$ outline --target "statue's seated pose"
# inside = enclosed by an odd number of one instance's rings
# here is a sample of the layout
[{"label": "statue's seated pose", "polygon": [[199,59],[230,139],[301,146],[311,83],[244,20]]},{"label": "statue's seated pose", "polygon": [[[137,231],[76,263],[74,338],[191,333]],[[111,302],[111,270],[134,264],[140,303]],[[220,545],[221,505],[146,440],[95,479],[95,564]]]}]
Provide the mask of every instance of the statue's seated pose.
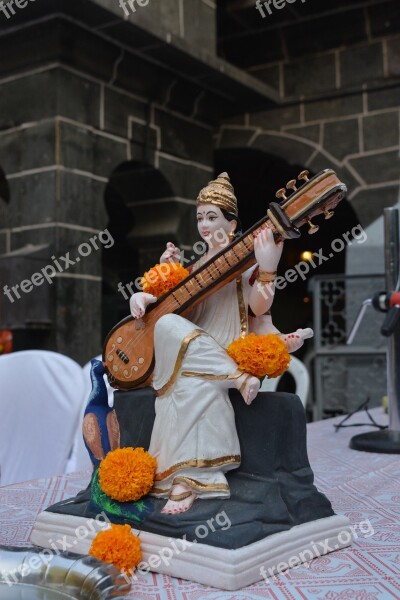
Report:
[{"label": "statue's seated pose", "polygon": [[[233,411],[228,394],[228,388],[236,387],[248,405],[253,401],[260,388],[260,379],[241,371],[225,350],[231,342],[242,334],[253,331],[259,334],[277,333],[283,338],[290,352],[299,348],[305,339],[313,334],[311,329],[300,329],[291,334],[283,335],[274,327],[269,312],[274,296],[274,280],[284,243],[275,243],[272,230],[266,228],[255,238],[254,247],[257,266],[243,273],[240,279],[230,282],[199,304],[185,318],[171,313],[160,318],[155,327],[155,365],[153,386],[157,394],[155,419],[149,451],[159,461],[152,495],[169,499],[161,512],[176,513],[188,510],[196,498],[230,497],[230,489],[224,473],[239,466],[241,458]],[[207,245],[207,251],[193,267],[195,269],[214,256],[238,234],[239,223],[236,197],[228,176],[224,173],[202,190],[197,198],[197,220],[199,234]],[[157,301],[154,296],[140,292],[133,295],[130,300],[131,315],[135,318],[142,318],[149,303]],[[169,242],[160,262],[179,261],[181,251]]]}]

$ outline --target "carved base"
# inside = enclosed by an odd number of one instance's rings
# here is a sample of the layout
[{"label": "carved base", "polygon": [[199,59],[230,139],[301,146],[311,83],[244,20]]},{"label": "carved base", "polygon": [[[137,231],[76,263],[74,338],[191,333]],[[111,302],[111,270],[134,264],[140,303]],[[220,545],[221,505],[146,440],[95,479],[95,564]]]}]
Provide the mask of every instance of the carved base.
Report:
[{"label": "carved base", "polygon": [[[147,566],[141,563],[142,572],[136,572],[135,578],[139,579],[149,570],[193,581],[225,590],[237,590],[267,578],[271,578],[278,573],[312,559],[350,545],[352,538],[349,520],[345,517],[335,515],[296,526],[289,530],[271,535],[259,541],[234,550],[211,546],[200,541],[191,543],[186,541],[142,531],[140,535],[143,559]],[[39,513],[30,539],[35,545],[50,549],[57,539],[60,548],[68,544],[71,551],[86,554],[97,531],[104,528],[104,524],[91,519],[48,512]],[[85,531],[88,535],[82,540]],[[133,528],[134,534],[139,532]]]}]

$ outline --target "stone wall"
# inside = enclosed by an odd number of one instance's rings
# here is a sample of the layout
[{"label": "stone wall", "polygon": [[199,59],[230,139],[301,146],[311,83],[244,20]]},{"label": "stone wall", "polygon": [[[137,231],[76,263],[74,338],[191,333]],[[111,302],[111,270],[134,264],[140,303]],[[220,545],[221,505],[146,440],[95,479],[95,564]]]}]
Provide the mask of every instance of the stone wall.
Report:
[{"label": "stone wall", "polygon": [[[326,0],[320,3],[297,4],[291,15],[288,7],[271,17],[256,20],[254,7],[248,3],[248,14],[242,15],[242,23],[253,23],[254,30],[236,32],[233,25],[221,47],[222,54],[272,87],[280,97],[280,106],[225,119],[219,131],[218,144],[222,151],[234,148],[253,148],[265,151],[267,168],[269,156],[278,156],[294,165],[302,165],[313,173],[331,166],[348,186],[348,198],[357,218],[371,238],[363,245],[354,244],[346,250],[346,274],[384,273],[383,254],[383,229],[372,235],[385,207],[394,205],[399,201],[400,167],[399,155],[400,123],[400,3],[393,1],[354,2],[350,0]],[[328,389],[333,380],[335,391],[342,390],[344,399],[340,407],[344,410],[361,401],[353,392],[355,381],[361,395],[371,392],[373,403],[379,404],[386,391],[385,374],[377,358],[378,368],[372,358],[375,348],[384,346],[385,340],[379,333],[383,318],[377,312],[369,311],[355,340],[355,345],[372,350],[366,358],[332,357],[333,379],[328,381],[328,368],[323,373],[327,387],[324,403],[332,409],[332,392]],[[347,329],[352,325],[361,302],[371,295],[371,286],[358,280],[347,284]],[[363,386],[368,369],[375,379],[375,389]]]},{"label": "stone wall", "polygon": [[[289,162],[301,163],[313,173],[329,165],[339,173],[349,188],[349,199],[362,225],[367,226],[381,214],[384,207],[394,205],[398,200],[400,177],[399,161],[400,47],[398,4],[391,2],[379,2],[372,6],[358,6],[344,13],[333,14],[339,7],[333,7],[330,16],[297,25],[283,27],[269,56],[276,56],[276,60],[262,62],[263,49],[252,57],[258,63],[245,66],[250,73],[273,87],[281,98],[281,107],[226,120],[220,138],[222,147],[247,146],[262,149],[287,158]],[[330,47],[324,51],[312,52],[314,48]]]},{"label": "stone wall", "polygon": [[[43,59],[43,64],[37,65],[38,57],[27,56],[26,63],[34,57],[35,65],[23,68],[22,56],[8,55],[14,64],[19,63],[15,74],[11,74],[10,62],[3,62],[3,69],[8,71],[0,80],[0,155],[10,194],[9,207],[1,199],[0,252],[12,252],[30,245],[36,248],[46,246],[47,264],[69,252],[71,260],[77,257],[79,246],[108,226],[108,217],[104,202],[105,188],[113,171],[125,161],[137,161],[148,165],[163,176],[170,186],[169,198],[151,198],[145,212],[146,219],[160,220],[166,205],[170,213],[170,230],[165,230],[163,244],[173,232],[176,242],[188,247],[193,243],[194,227],[187,226],[197,192],[212,176],[213,126],[169,107],[167,103],[134,93],[129,85],[123,86],[123,77],[116,81],[119,52],[108,43],[107,55],[110,60],[97,67],[97,75],[89,54],[84,55],[87,66],[69,60],[53,63]],[[102,252],[100,248],[55,276],[52,288],[54,312],[50,315],[52,326],[45,334],[41,347],[65,353],[83,363],[101,351]],[[136,215],[136,221],[143,225],[140,209],[140,198],[136,189],[136,203],[127,201]],[[35,287],[24,299],[27,303],[26,320],[29,321],[29,304],[34,302]],[[95,54],[101,51],[95,44],[90,50]],[[21,281],[7,281],[9,287]],[[6,207],[9,221],[6,228]],[[140,86],[137,78],[133,86]]]}]

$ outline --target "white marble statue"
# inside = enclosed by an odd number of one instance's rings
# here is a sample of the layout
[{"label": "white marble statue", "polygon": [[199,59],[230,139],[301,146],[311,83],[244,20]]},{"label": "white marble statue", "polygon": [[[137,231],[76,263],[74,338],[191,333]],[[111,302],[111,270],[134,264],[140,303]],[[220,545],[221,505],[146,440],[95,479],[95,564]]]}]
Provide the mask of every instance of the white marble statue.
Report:
[{"label": "white marble statue", "polygon": [[[240,448],[235,426],[234,412],[227,393],[230,387],[237,387],[247,404],[251,404],[260,389],[259,379],[247,373],[243,373],[225,351],[230,342],[249,331],[249,312],[251,328],[258,334],[277,333],[286,342],[289,352],[298,349],[306,338],[312,336],[312,329],[300,329],[291,334],[283,335],[274,327],[269,312],[274,296],[274,279],[284,243],[275,243],[271,229],[267,228],[257,235],[254,244],[255,256],[259,268],[256,282],[251,280],[255,266],[243,273],[241,280],[230,282],[194,308],[187,318],[172,314],[161,317],[155,327],[155,365],[153,386],[157,393],[156,414],[149,451],[158,461],[156,480],[151,494],[169,499],[161,512],[172,514],[188,510],[196,498],[229,497],[230,493],[225,473],[240,465]],[[196,268],[219,252],[233,238],[238,225],[237,201],[227,173],[223,173],[200,192],[197,202],[197,220],[199,233],[209,249],[193,267]],[[130,298],[131,315],[135,318],[142,317],[149,303],[156,302],[156,297],[139,291]],[[169,242],[159,262],[179,261],[181,252]]]}]

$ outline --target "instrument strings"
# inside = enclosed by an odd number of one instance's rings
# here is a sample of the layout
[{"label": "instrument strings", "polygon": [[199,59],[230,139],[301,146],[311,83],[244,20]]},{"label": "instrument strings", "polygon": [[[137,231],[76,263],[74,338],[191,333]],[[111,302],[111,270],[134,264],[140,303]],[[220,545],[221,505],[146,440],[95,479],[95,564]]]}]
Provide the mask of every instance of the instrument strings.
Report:
[{"label": "instrument strings", "polygon": [[[194,280],[200,291],[206,288],[211,284],[215,282],[215,277],[212,276],[209,271],[209,267],[214,263],[211,263],[207,266],[203,266],[191,273],[190,278],[187,278]],[[241,239],[241,241],[237,243],[237,248],[235,248],[240,259],[246,258],[251,252],[246,248]],[[163,304],[169,308],[167,309],[174,308],[175,303],[179,304],[177,300],[172,295],[166,299]],[[201,275],[202,282],[204,282],[204,286],[196,280],[196,275]],[[184,279],[179,287],[185,287],[186,284]],[[243,253],[243,249],[239,247],[241,242],[244,247],[245,251]],[[221,278],[227,273],[225,272],[220,274]],[[228,262],[229,268],[231,267]],[[244,256],[240,256],[241,253]]]},{"label": "instrument strings", "polygon": [[[194,279],[200,291],[216,281],[210,273],[208,269],[214,263],[211,263],[207,266],[203,266],[191,273],[189,279]],[[253,239],[260,231],[266,227],[267,221],[262,226],[248,234],[246,234],[235,243],[235,251],[244,255],[240,258],[246,258],[251,252],[244,243],[244,239],[252,237],[251,244],[253,247]],[[178,302],[171,294],[163,301],[162,305],[166,314],[174,312],[179,306]],[[144,330],[137,333],[134,340],[132,339],[128,340],[125,349],[127,353],[132,349],[133,343],[138,344],[141,342],[142,338],[146,336],[146,332]],[[203,288],[195,278],[195,274],[200,274],[205,284]],[[180,287],[186,287],[185,279],[181,283]],[[225,273],[222,273],[221,276],[222,278]],[[230,250],[228,246],[226,250]],[[136,320],[131,323],[133,325]]]}]

